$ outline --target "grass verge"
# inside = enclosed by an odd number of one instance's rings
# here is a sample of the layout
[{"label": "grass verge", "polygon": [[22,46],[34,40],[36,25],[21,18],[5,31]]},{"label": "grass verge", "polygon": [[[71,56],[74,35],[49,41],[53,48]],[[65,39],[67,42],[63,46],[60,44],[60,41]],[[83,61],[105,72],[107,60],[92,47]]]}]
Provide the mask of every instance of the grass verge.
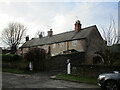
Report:
[{"label": "grass verge", "polygon": [[20,69],[8,68],[2,68],[2,71],[5,72],[15,73],[20,74],[25,74],[30,73],[30,71],[20,70]]},{"label": "grass verge", "polygon": [[72,75],[62,74],[61,75],[53,76],[53,79],[58,79],[65,80],[78,82],[83,83],[96,84],[97,83],[97,79],[95,78],[81,77],[76,76]]}]

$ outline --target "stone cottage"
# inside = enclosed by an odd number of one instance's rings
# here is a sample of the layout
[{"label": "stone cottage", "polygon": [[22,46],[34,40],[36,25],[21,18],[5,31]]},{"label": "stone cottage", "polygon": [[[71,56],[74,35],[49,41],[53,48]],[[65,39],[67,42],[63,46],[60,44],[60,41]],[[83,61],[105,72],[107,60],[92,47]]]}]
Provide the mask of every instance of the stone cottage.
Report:
[{"label": "stone cottage", "polygon": [[52,28],[49,32],[48,30],[48,35],[44,37],[41,35],[39,35],[39,38],[34,38],[30,40],[29,41],[29,37],[26,37],[26,41],[20,48],[18,52],[19,54],[24,55],[29,50],[32,48],[42,48],[46,50],[46,53],[50,53],[51,56],[54,56],[62,54],[67,54],[79,52],[84,52],[85,54],[85,58],[86,56],[87,63],[92,64],[93,62],[93,57],[97,56],[96,55],[95,51],[96,52],[103,48],[104,46],[104,41],[99,32],[96,25],[95,25],[88,27],[84,28],[80,27],[82,26],[79,20],[77,20],[74,25],[74,30],[72,31],[62,33],[54,35],[53,34]]}]

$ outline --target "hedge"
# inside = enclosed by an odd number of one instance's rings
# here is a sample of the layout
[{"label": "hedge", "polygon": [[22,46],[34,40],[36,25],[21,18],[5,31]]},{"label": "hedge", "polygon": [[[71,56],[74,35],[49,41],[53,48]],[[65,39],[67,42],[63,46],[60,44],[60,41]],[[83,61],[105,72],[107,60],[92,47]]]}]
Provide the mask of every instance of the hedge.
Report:
[{"label": "hedge", "polygon": [[28,68],[28,62],[25,61],[22,56],[12,54],[8,54],[8,55],[3,54],[1,55],[2,57],[2,67],[5,68],[13,68],[24,69]]},{"label": "hedge", "polygon": [[3,54],[1,55],[2,57],[2,61],[5,62],[14,62],[20,60],[22,58],[18,55],[10,54],[7,55]]}]

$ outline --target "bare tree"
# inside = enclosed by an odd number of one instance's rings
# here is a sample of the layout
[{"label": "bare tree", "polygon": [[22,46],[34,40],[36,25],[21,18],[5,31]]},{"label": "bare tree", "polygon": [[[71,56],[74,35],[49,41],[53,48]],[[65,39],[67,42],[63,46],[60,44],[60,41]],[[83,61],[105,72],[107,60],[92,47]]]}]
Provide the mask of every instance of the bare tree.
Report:
[{"label": "bare tree", "polygon": [[107,45],[110,46],[119,42],[119,40],[118,36],[119,38],[118,34],[118,30],[117,30],[115,21],[112,17],[110,20],[110,24],[108,28],[103,28],[102,26],[103,36],[105,40],[106,42],[107,40]]},{"label": "bare tree", "polygon": [[3,42],[4,42],[8,45],[9,45],[11,49],[11,53],[15,53],[17,49],[17,48],[21,42],[24,37],[26,33],[26,28],[23,24],[15,22],[13,22],[11,23],[8,24],[8,27],[5,28],[2,33],[2,38]]},{"label": "bare tree", "polygon": [[107,43],[108,47],[107,45],[103,50],[101,50],[98,52],[97,53],[101,55],[104,59],[104,64],[108,64],[111,65],[115,62],[115,58],[118,56],[116,55],[115,54],[112,50],[111,46],[114,44],[118,43],[119,41],[119,37],[118,32],[115,21],[113,18],[110,18],[110,22],[109,27],[103,28],[102,26],[103,36],[104,38]]}]

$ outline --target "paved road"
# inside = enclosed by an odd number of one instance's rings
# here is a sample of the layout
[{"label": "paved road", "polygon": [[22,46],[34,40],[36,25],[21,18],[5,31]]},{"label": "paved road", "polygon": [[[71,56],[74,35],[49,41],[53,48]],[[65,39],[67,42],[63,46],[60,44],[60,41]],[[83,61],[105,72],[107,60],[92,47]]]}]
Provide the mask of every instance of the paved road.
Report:
[{"label": "paved road", "polygon": [[2,75],[3,84],[2,82],[3,88],[100,88],[96,85],[93,85],[81,83],[71,82],[70,81],[58,80],[49,79],[50,75],[43,73],[32,74],[28,75],[29,74],[25,75],[27,74],[16,74],[3,72]]}]

